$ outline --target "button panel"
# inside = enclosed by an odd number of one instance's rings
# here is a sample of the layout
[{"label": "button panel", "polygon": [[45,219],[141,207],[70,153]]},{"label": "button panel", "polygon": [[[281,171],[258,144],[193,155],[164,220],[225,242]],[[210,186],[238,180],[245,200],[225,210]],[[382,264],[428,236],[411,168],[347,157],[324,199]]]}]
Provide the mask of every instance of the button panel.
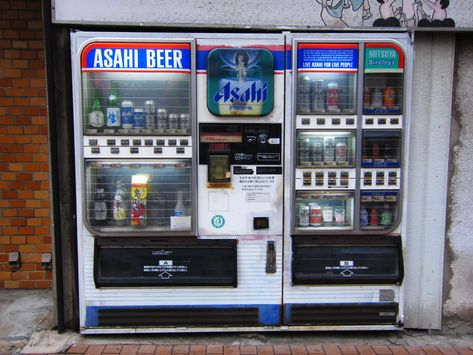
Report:
[{"label": "button panel", "polygon": [[361,170],[361,178],[362,180],[360,185],[362,189],[370,190],[383,189],[400,189],[401,169],[399,168],[375,168],[369,169],[365,168]]},{"label": "button panel", "polygon": [[192,137],[188,136],[182,137],[161,137],[157,138],[142,136],[144,137],[116,137],[112,138],[105,136],[86,137],[84,139],[84,157],[101,157],[105,158],[110,157],[122,157],[122,158],[139,156],[145,158],[152,158],[158,156],[165,158],[172,158],[176,157],[183,158],[192,158]]},{"label": "button panel", "polygon": [[362,125],[364,129],[376,129],[380,128],[385,129],[402,129],[402,116],[397,116],[385,115],[381,116],[375,115],[363,115]]},{"label": "button panel", "polygon": [[296,169],[296,189],[301,190],[307,190],[314,189],[318,190],[327,189],[355,189],[356,181],[356,169],[352,168],[348,169],[336,169],[326,169],[322,170],[314,169]]},{"label": "button panel", "polygon": [[341,129],[345,128],[352,129],[356,128],[357,122],[357,116],[352,115],[347,116],[343,115],[333,115],[319,116],[315,115],[307,116],[298,115],[296,118],[296,128],[307,129],[329,129],[334,128]]}]

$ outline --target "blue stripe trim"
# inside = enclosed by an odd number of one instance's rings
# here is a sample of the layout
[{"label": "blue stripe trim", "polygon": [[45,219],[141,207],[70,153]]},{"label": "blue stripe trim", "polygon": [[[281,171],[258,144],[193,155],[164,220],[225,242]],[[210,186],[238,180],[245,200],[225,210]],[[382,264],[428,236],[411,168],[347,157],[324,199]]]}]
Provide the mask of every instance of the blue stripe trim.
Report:
[{"label": "blue stripe trim", "polygon": [[164,306],[160,305],[146,306],[90,306],[86,307],[86,312],[85,327],[90,328],[97,327],[99,326],[98,315],[99,310],[110,309],[153,309],[159,308],[163,309],[182,308],[187,308],[191,309],[200,308],[230,309],[235,308],[258,308],[259,312],[259,322],[261,326],[275,326],[280,325],[281,313],[281,305],[248,305],[243,305],[168,305]]}]

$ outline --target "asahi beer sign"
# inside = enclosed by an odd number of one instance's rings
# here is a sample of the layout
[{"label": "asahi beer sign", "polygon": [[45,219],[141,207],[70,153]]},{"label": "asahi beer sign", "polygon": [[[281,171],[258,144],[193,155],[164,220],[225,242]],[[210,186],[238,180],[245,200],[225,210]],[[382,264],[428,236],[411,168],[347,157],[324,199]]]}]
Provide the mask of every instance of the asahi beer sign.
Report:
[{"label": "asahi beer sign", "polygon": [[152,72],[163,72],[190,73],[191,66],[190,59],[190,45],[185,43],[118,43],[96,42],[88,45],[83,50],[81,59],[83,72],[99,71]]},{"label": "asahi beer sign", "polygon": [[272,53],[266,49],[244,48],[218,48],[211,51],[208,56],[207,69],[207,105],[210,112],[218,116],[264,116],[272,112],[274,101],[274,62]]}]

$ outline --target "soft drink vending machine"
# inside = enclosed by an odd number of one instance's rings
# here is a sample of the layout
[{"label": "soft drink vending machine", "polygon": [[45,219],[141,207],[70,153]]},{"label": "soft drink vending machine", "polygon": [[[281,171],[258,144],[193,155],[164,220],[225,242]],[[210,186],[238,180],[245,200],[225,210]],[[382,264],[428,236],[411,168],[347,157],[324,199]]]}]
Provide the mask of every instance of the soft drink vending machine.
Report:
[{"label": "soft drink vending machine", "polygon": [[407,163],[406,149],[408,120],[407,104],[411,46],[408,34],[380,35],[328,35],[294,34],[289,37],[292,48],[292,74],[287,72],[288,92],[286,128],[287,138],[286,154],[290,156],[286,172],[291,181],[284,190],[291,201],[286,205],[284,299],[284,323],[289,326],[319,326],[396,328],[403,324],[403,260],[402,253],[405,237],[402,213],[404,204],[402,196],[406,183],[405,174]]}]

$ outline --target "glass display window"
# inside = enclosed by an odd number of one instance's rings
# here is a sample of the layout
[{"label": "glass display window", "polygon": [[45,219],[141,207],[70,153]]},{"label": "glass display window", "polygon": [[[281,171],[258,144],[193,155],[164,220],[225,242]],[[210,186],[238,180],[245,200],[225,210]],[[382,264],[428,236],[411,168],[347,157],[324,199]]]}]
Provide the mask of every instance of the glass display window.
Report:
[{"label": "glass display window", "polygon": [[401,131],[379,131],[363,130],[362,149],[362,168],[400,168],[401,164]]},{"label": "glass display window", "polygon": [[360,218],[360,229],[365,230],[387,230],[397,225],[399,216],[399,191],[361,191]]},{"label": "glass display window", "polygon": [[348,191],[297,191],[295,205],[295,227],[297,231],[324,230],[349,230],[353,229],[354,197],[354,192]]},{"label": "glass display window", "polygon": [[87,224],[95,233],[116,232],[120,233],[158,231],[191,231],[192,196],[191,181],[191,160],[182,160],[144,161],[136,162],[130,161],[122,162],[91,160],[86,160],[85,164],[86,208],[85,215]]},{"label": "glass display window", "polygon": [[296,144],[296,161],[297,167],[354,167],[355,163],[355,132],[351,131],[333,131],[327,132],[298,130]]}]

